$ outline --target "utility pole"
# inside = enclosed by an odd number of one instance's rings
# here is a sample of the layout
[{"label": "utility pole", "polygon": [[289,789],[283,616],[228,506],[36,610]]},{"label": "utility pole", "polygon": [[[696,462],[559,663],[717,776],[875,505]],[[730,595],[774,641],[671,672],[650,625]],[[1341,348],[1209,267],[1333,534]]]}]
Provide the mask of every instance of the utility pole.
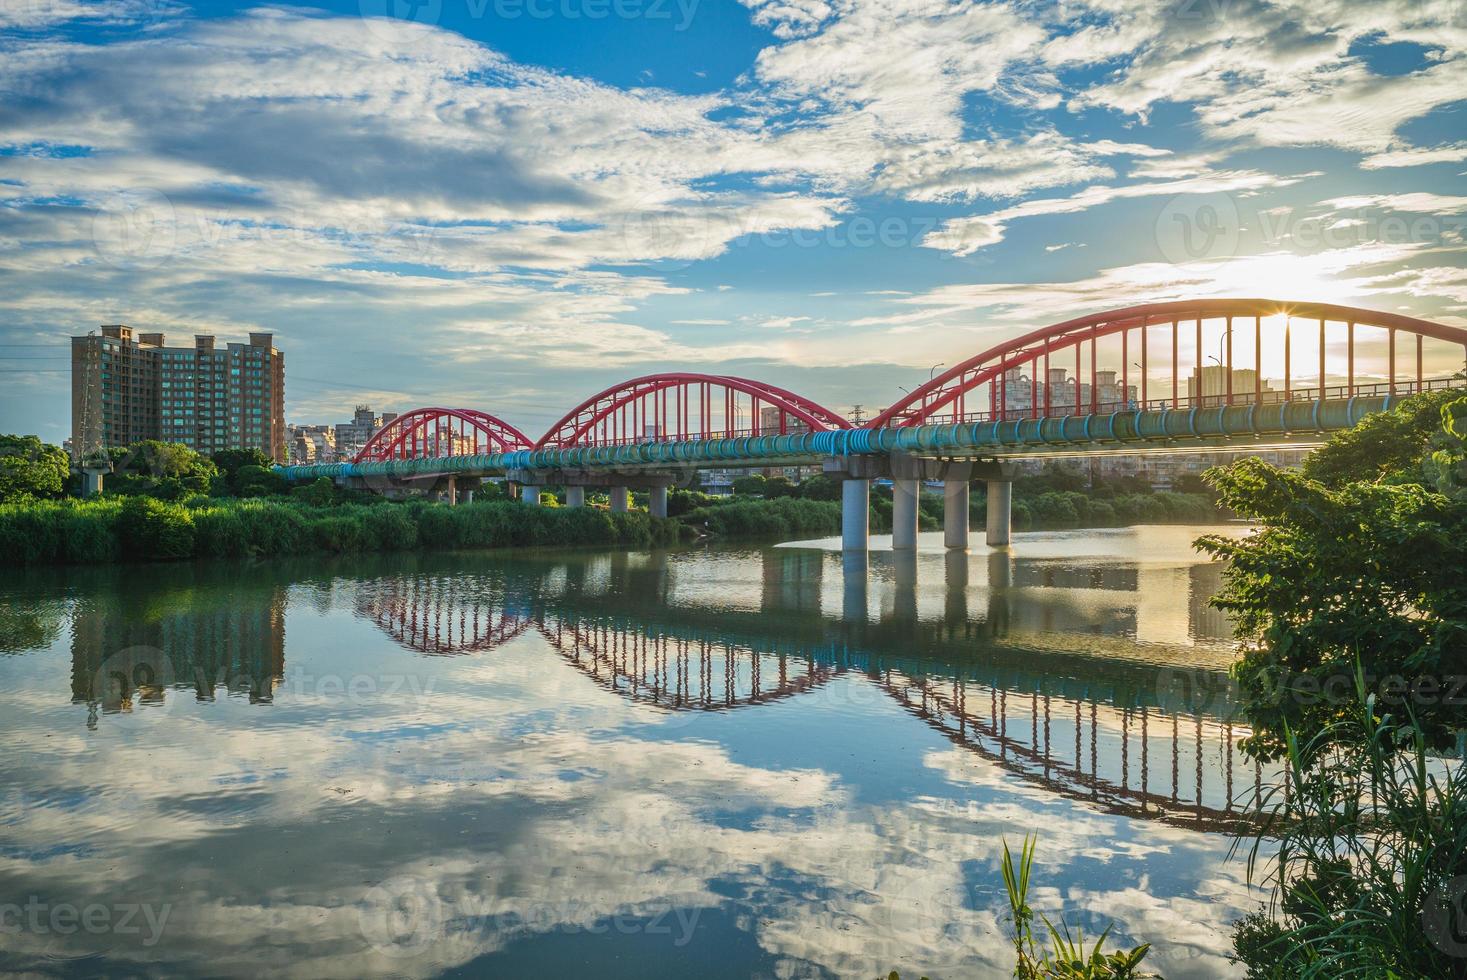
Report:
[{"label": "utility pole", "polygon": [[865,413],[861,404],[856,404],[851,407],[849,415],[849,419],[855,426],[859,427],[865,423]]}]

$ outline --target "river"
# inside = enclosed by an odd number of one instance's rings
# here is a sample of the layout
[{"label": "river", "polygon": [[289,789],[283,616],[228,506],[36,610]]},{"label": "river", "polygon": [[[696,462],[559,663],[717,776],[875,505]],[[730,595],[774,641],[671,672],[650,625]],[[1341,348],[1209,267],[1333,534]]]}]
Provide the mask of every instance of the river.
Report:
[{"label": "river", "polygon": [[1115,942],[1154,944],[1147,966],[1172,978],[1239,976],[1227,960],[1228,924],[1262,900],[1229,850],[1265,774],[1235,752],[1229,623],[1207,604],[1221,573],[1189,546],[1202,527],[1159,527],[1017,534],[1011,553],[946,554],[939,535],[923,535],[918,555],[898,558],[877,539],[867,562],[843,560],[836,541],[643,553],[586,552],[415,554],[280,562],[44,570],[0,576],[0,970],[84,976],[100,973],[669,977],[1009,977],[1000,847],[1038,833],[1033,905],[1092,934],[1113,922]]}]

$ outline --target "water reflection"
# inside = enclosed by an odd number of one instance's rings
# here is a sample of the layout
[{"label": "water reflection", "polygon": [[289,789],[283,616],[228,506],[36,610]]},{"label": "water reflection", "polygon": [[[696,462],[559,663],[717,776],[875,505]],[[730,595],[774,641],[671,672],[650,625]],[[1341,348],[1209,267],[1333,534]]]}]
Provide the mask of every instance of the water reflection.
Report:
[{"label": "water reflection", "polygon": [[[0,884],[7,892],[159,900],[188,895],[169,939],[153,950],[127,940],[25,936],[0,964],[18,970],[81,952],[188,974],[206,950],[211,973],[236,974],[297,960],[334,974],[431,973],[453,966],[497,972],[562,972],[623,958],[629,975],[747,975],[824,976],[914,967],[933,975],[1007,975],[997,924],[996,849],[1000,837],[1040,828],[1054,893],[1118,921],[1118,937],[1154,941],[1167,976],[1226,976],[1224,921],[1247,906],[1240,871],[1223,864],[1229,834],[1243,826],[1260,773],[1235,754],[1225,624],[1196,598],[1216,585],[1216,569],[1190,559],[1094,561],[1041,554],[872,553],[857,560],[821,550],[780,548],[741,552],[414,556],[232,567],[72,570],[6,583],[6,609],[61,608],[61,630],[30,630],[29,655],[0,659],[0,683],[28,707],[0,718],[14,751],[0,766],[5,785],[26,787],[0,806]],[[693,916],[696,956],[649,938],[649,923]],[[384,903],[429,910],[406,939],[375,919]],[[605,924],[619,916],[636,925],[626,947]],[[354,698],[349,680],[366,675],[379,685]],[[174,840],[167,869],[155,862],[161,839]],[[69,685],[70,711],[44,705]],[[88,743],[59,743],[49,736],[84,731]]]}]

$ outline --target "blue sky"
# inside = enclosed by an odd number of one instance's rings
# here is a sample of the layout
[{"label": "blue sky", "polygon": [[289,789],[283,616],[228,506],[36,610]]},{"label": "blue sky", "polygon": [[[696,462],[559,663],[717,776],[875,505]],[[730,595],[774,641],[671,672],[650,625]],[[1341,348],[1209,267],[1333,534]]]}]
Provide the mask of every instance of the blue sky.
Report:
[{"label": "blue sky", "polygon": [[744,374],[794,388],[836,408],[885,406],[929,373],[1003,339],[1066,317],[1151,300],[1226,294],[1343,302],[1467,325],[1467,15],[1461,2],[1267,3],[1221,0],[950,3],[939,0],[365,0],[310,7],[174,3],[167,0],[0,0],[0,428],[61,440],[70,430],[65,338],[113,321],[177,336],[272,330],[286,353],[289,421],[336,422],[360,401],[388,410],[443,403],[489,409],[536,435],[583,396],[621,379],[668,368]]}]

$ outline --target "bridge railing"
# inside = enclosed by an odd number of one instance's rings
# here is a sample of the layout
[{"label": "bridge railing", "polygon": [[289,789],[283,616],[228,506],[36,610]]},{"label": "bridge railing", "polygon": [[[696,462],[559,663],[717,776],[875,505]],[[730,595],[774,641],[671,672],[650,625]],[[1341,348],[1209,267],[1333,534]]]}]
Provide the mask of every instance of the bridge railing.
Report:
[{"label": "bridge railing", "polygon": [[954,416],[943,416],[941,421],[959,424],[1066,417],[1144,410],[1180,410],[1304,401],[1346,399],[1353,397],[1402,397],[1424,391],[1443,390],[1462,387],[1459,378],[1439,378],[1419,381],[1409,380],[1363,384],[1292,388],[1288,390],[1269,389],[1200,396],[1161,397],[1127,401],[1083,402],[1077,407],[1074,403],[1072,386],[1068,398],[1057,395],[1047,403],[1042,400],[1036,405],[1012,405],[1001,411],[969,412]]}]

